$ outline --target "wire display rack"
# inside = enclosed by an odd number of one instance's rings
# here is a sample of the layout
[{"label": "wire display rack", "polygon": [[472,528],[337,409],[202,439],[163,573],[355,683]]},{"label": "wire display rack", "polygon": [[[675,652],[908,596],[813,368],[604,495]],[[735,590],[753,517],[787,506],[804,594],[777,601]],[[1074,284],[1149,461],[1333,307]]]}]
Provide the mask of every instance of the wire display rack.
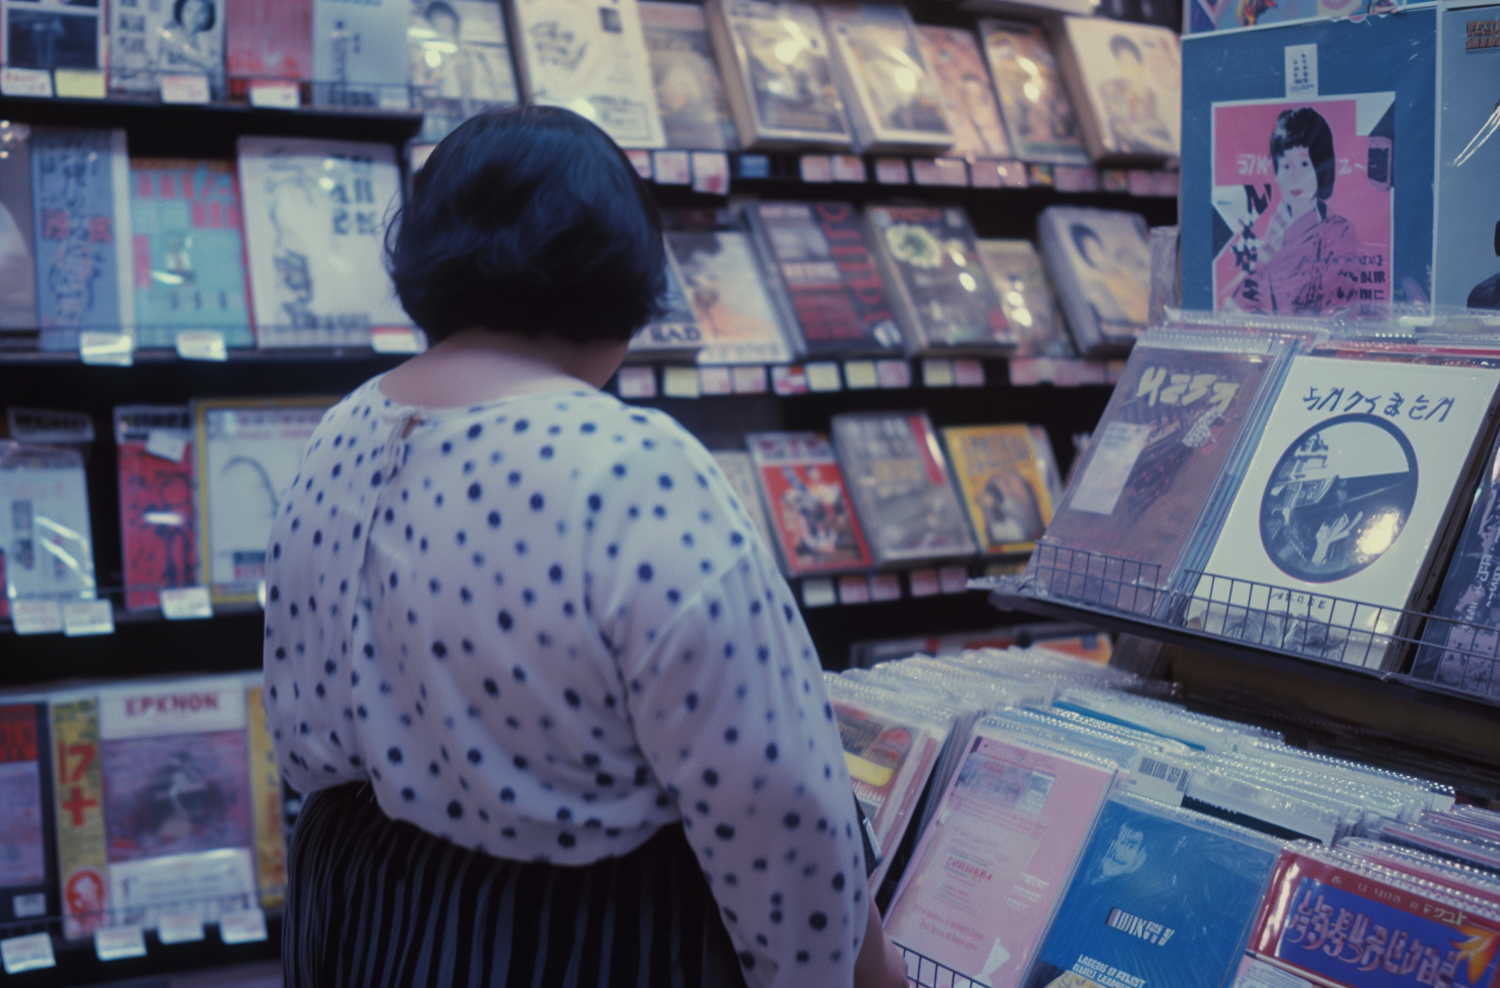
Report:
[{"label": "wire display rack", "polygon": [[907,965],[907,975],[909,983],[916,988],[989,988],[986,983],[976,980],[934,960],[904,945],[893,941],[894,945],[901,951]]}]

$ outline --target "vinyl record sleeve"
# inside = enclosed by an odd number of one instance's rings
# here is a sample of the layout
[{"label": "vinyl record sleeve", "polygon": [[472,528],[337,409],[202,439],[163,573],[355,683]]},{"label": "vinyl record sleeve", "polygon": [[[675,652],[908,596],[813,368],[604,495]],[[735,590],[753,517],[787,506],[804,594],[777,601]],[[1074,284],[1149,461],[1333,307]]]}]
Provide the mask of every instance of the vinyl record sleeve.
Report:
[{"label": "vinyl record sleeve", "polygon": [[635,0],[618,0],[604,7],[590,0],[515,0],[509,6],[522,80],[529,102],[572,109],[600,127],[623,148],[660,148],[666,144],[652,83],[652,70]]},{"label": "vinyl record sleeve", "polygon": [[96,3],[87,6],[63,0],[0,0],[0,12],[3,16],[4,64],[8,67],[45,70],[64,69],[99,70],[105,67],[107,60],[106,32],[102,4]]},{"label": "vinyl record sleeve", "polygon": [[1180,156],[1181,90],[1180,38],[1171,29],[1100,18],[1067,17],[1062,20],[1057,42],[1057,53],[1071,88],[1091,157],[1098,163],[1158,163]]},{"label": "vinyl record sleeve", "polygon": [[[1043,541],[1047,547],[1036,559],[1055,570],[1038,574],[1052,592],[1067,597],[1108,600],[1128,610],[1150,611],[1157,602],[1155,591],[1168,588],[1238,446],[1255,434],[1262,390],[1275,385],[1278,360],[1270,353],[1172,347],[1149,337],[1134,349],[1086,450],[1079,456],[1072,480],[1056,510]],[[1069,576],[1085,563],[1072,557],[1096,553],[1111,560],[1105,585],[1094,585]],[[1140,595],[1123,589],[1128,586],[1145,589]]]},{"label": "vinyl record sleeve", "polygon": [[[1224,985],[1239,961],[1251,921],[1255,918],[1280,851],[1280,841],[1190,812],[1166,808],[1143,799],[1117,796],[1106,802],[1050,930],[1025,981],[1026,988],[1050,988],[1071,983],[1076,988],[1095,988],[1111,978],[1143,988],[1171,988],[1188,985],[1215,988]],[[1063,980],[1070,971],[1076,980]]]},{"label": "vinyl record sleeve", "polygon": [[948,154],[973,160],[977,158],[1010,158],[1014,156],[1004,126],[991,77],[972,29],[919,25],[917,29],[919,42],[926,64],[939,83],[955,138]]},{"label": "vinyl record sleeve", "polygon": [[435,143],[469,117],[491,106],[517,104],[519,97],[501,6],[498,0],[411,0],[407,36],[413,109],[424,114],[422,138]]},{"label": "vinyl record sleeve", "polygon": [[905,343],[888,300],[884,281],[867,246],[862,219],[850,203],[760,202],[747,203],[745,211],[769,284],[784,309],[787,324],[799,333],[802,353],[808,357],[843,355],[900,355]]},{"label": "vinyl record sleeve", "polygon": [[87,484],[82,457],[75,451],[48,447],[11,445],[9,449],[0,446],[0,536],[5,546],[5,592],[10,600],[29,598],[94,599],[96,590]]},{"label": "vinyl record sleeve", "polygon": [[313,0],[313,104],[365,109],[404,110],[409,108],[408,39],[410,0],[360,0],[355,4],[345,0]]},{"label": "vinyl record sleeve", "polygon": [[29,125],[11,122],[0,127],[0,147],[5,153],[0,159],[0,350],[35,350],[38,340],[37,292],[33,212],[31,149],[31,129]]},{"label": "vinyl record sleeve", "polygon": [[757,470],[750,454],[741,450],[726,450],[711,453],[719,468],[766,547],[779,562],[780,556],[776,549],[777,540],[772,534],[757,479]]},{"label": "vinyl record sleeve", "polygon": [[991,988],[1018,988],[1072,874],[1116,771],[1034,748],[1028,743],[975,734],[967,743],[961,763],[943,795],[942,804],[920,842],[886,914],[885,927],[892,940]]},{"label": "vinyl record sleeve", "polygon": [[113,925],[107,913],[109,902],[108,867],[105,852],[103,775],[99,757],[100,745],[97,696],[87,690],[64,695],[54,694],[49,703],[51,733],[58,759],[53,768],[54,816],[57,834],[57,861],[64,937],[71,940],[87,938],[97,929]]},{"label": "vinyl record sleeve", "polygon": [[1089,356],[1113,354],[1129,348],[1148,326],[1151,278],[1149,234],[1144,220],[1139,214],[1081,207],[1049,206],[1037,221],[1042,249],[1080,351]]},{"label": "vinyl record sleeve", "polygon": [[207,76],[212,99],[225,99],[225,0],[117,0],[109,5],[110,27],[109,85],[112,90],[128,94],[157,96],[162,73]]},{"label": "vinyl record sleeve", "polygon": [[860,520],[869,539],[877,566],[886,566],[892,563],[973,556],[977,550],[960,499],[951,482],[938,436],[925,413],[849,413],[833,417],[831,426],[838,457]]},{"label": "vinyl record sleeve", "polygon": [[51,744],[47,708],[45,702],[19,702],[0,705],[0,921],[10,924],[59,915],[55,880]]},{"label": "vinyl record sleeve", "polygon": [[846,2],[825,2],[820,7],[846,94],[851,97],[852,117],[862,151],[940,151],[949,148],[957,138],[949,123],[941,86],[926,64],[909,11],[902,5]]},{"label": "vinyl record sleeve", "polygon": [[872,246],[883,267],[910,350],[918,353],[994,355],[1012,352],[1015,339],[996,292],[980,260],[972,227],[963,209],[925,206],[870,206],[866,212]]},{"label": "vinyl record sleeve", "polygon": [[1500,189],[1484,178],[1500,171],[1500,140],[1486,130],[1493,125],[1495,104],[1500,92],[1500,5],[1449,9],[1440,13],[1441,76],[1439,89],[1441,126],[1439,160],[1434,301],[1441,306],[1463,306],[1491,310],[1500,309],[1500,246],[1496,229],[1500,222]]},{"label": "vinyl record sleeve", "polygon": [[396,297],[384,265],[384,236],[388,217],[400,196],[400,176],[391,145],[298,138],[243,136],[238,139],[240,180],[255,323],[260,347],[369,346],[372,328],[412,325]]},{"label": "vinyl record sleeve", "polygon": [[77,351],[80,331],[131,332],[134,318],[132,265],[130,252],[129,173],[125,130],[88,130],[37,127],[32,132],[31,149],[40,340],[42,351]]},{"label": "vinyl record sleeve", "polygon": [[225,4],[226,42],[226,73],[233,82],[247,84],[253,80],[309,80],[313,77],[312,0],[234,0]]},{"label": "vinyl record sleeve", "polygon": [[794,356],[783,333],[777,308],[767,293],[749,235],[739,230],[669,231],[666,241],[683,277],[683,286],[705,340],[697,361],[706,364],[753,364],[786,363]]},{"label": "vinyl record sleeve", "polygon": [[704,9],[698,5],[643,0],[638,5],[651,65],[654,89],[668,147],[693,150],[736,150],[740,144],[717,65]]},{"label": "vinyl record sleeve", "polygon": [[1187,612],[1188,625],[1232,637],[1253,636],[1259,643],[1335,661],[1380,668],[1395,656],[1388,635],[1401,631],[1399,608],[1421,607],[1434,551],[1457,504],[1472,494],[1470,464],[1476,444],[1487,439],[1500,369],[1300,356],[1294,358],[1239,485]]},{"label": "vinyl record sleeve", "polygon": [[785,572],[795,577],[867,569],[873,562],[832,448],[826,437],[812,433],[759,433],[746,437],[766,511],[776,536],[774,542]]},{"label": "vinyl record sleeve", "polygon": [[810,4],[767,0],[708,0],[705,8],[727,93],[744,149],[809,148],[846,149],[852,146],[853,132],[836,79],[830,46],[817,10]]},{"label": "vinyl record sleeve", "polygon": [[1031,23],[981,19],[979,27],[1012,148],[1020,160],[1084,166],[1091,163],[1084,146],[1075,110],[1065,87],[1051,45],[1041,28]]},{"label": "vinyl record sleeve", "polygon": [[979,239],[976,244],[980,258],[997,293],[1016,342],[1015,358],[1048,357],[1069,358],[1077,355],[1066,329],[1052,286],[1043,267],[1041,258],[1032,242],[1021,240]]},{"label": "vinyl record sleeve", "polygon": [[704,336],[684,289],[682,276],[670,247],[665,252],[666,290],[661,301],[661,314],[642,327],[631,340],[627,352],[627,361],[671,357],[693,360],[705,345]]},{"label": "vinyl record sleeve", "polygon": [[233,161],[136,158],[131,161],[131,219],[137,349],[175,347],[176,334],[181,330],[214,329],[222,333],[227,347],[254,347],[255,339],[251,328],[238,179]]},{"label": "vinyl record sleeve", "polygon": [[1053,504],[1046,480],[1045,462],[1036,447],[1031,429],[1023,424],[943,428],[942,433],[956,479],[983,554],[990,555],[1030,553],[1052,519]]},{"label": "vinyl record sleeve", "polygon": [[[153,610],[159,608],[159,590],[198,585],[199,571],[195,509],[194,457],[191,414],[186,406],[118,406],[114,411],[115,444],[118,464],[125,599],[127,610]],[[162,454],[181,442],[182,457],[175,461]]]},{"label": "vinyl record sleeve", "polygon": [[274,909],[284,904],[287,885],[287,850],[282,781],[271,736],[267,726],[264,702],[264,674],[259,670],[242,675],[246,695],[247,734],[250,757],[250,793],[255,841],[256,876],[262,909]]},{"label": "vinyl record sleeve", "polygon": [[332,398],[290,398],[282,399],[217,399],[197,401],[192,405],[196,464],[200,585],[209,586],[215,603],[255,603],[258,585],[264,578],[267,547],[274,515],[297,474],[306,445],[326,410],[337,401]]}]

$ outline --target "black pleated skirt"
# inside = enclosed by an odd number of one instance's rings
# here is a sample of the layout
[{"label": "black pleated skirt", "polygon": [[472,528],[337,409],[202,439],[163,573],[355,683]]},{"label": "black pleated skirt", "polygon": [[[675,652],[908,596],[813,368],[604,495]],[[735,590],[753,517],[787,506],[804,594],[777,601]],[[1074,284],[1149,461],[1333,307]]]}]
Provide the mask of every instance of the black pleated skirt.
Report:
[{"label": "black pleated skirt", "polygon": [[469,850],[384,815],[368,786],[351,784],[315,793],[306,800],[292,837],[282,959],[289,988],[745,988],[738,961],[710,892],[679,824],[663,829],[632,853],[579,868],[517,862]]}]

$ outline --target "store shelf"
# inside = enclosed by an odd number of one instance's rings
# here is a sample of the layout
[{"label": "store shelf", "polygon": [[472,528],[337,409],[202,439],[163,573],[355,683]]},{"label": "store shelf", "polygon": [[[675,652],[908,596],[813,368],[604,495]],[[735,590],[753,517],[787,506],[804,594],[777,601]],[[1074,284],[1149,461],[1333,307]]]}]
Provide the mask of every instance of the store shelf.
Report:
[{"label": "store shelf", "polygon": [[[219,937],[217,925],[209,924],[201,941],[168,945],[161,944],[154,930],[144,932],[145,956],[108,961],[99,960],[92,940],[66,941],[54,935],[52,939],[56,966],[5,976],[2,982],[34,988],[64,988],[68,986],[110,984],[128,981],[132,988],[155,988],[166,985],[166,975],[276,961],[280,956],[282,917],[278,911],[266,915],[267,938],[263,941],[226,945]],[[150,977],[154,980],[145,982],[132,980]],[[37,924],[27,924],[26,933]]]}]

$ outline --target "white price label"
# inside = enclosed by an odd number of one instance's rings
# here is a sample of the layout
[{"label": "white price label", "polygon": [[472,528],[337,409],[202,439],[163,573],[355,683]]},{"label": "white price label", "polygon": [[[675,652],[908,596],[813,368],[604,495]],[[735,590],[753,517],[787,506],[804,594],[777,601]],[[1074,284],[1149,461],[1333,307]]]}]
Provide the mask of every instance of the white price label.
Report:
[{"label": "white price label", "polygon": [[227,945],[263,941],[267,939],[267,932],[264,912],[257,907],[243,911],[223,914],[219,920],[221,940]]},{"label": "white price label", "polygon": [[728,156],[722,152],[692,152],[692,186],[695,191],[703,194],[720,195],[727,195],[729,191],[730,176]]},{"label": "white price label", "polygon": [[842,389],[838,364],[834,362],[814,362],[805,364],[804,369],[808,390],[814,392],[836,392]]},{"label": "white price label", "polygon": [[953,363],[954,384],[959,387],[983,387],[985,383],[985,374],[983,365],[978,359],[955,359]]},{"label": "white price label", "polygon": [[911,179],[906,160],[901,158],[881,158],[876,160],[875,165],[876,183],[884,185],[903,185],[910,184]]},{"label": "white price label", "polygon": [[6,96],[37,97],[47,98],[53,96],[52,77],[46,70],[13,68],[7,67],[0,70],[0,93]]},{"label": "white price label", "polygon": [[952,387],[955,383],[953,361],[943,358],[935,358],[922,360],[922,373],[924,386],[930,388]]},{"label": "white price label", "polygon": [[177,333],[175,341],[175,348],[180,359],[189,360],[222,362],[227,360],[227,349],[223,332],[217,330],[187,330]]},{"label": "white price label", "polygon": [[56,96],[67,98],[102,99],[106,97],[105,74],[99,69],[67,69],[59,68],[54,70],[54,87]]},{"label": "white price label", "polygon": [[860,575],[851,575],[838,578],[838,591],[840,603],[844,605],[861,604],[868,603],[870,599],[869,583],[867,577]]},{"label": "white price label", "polygon": [[422,351],[422,343],[418,330],[412,327],[390,326],[388,327],[372,327],[371,332],[371,347],[374,352],[385,354],[414,354]]},{"label": "white price label", "polygon": [[911,383],[911,367],[905,360],[882,360],[877,362],[876,368],[880,389],[898,389],[910,387]]},{"label": "white price label", "polygon": [[803,182],[810,183],[827,183],[832,181],[832,161],[829,155],[801,155],[799,163],[800,177]]},{"label": "white price label", "polygon": [[205,619],[213,617],[211,601],[207,586],[184,587],[163,589],[159,593],[160,606],[163,617],[168,620],[184,620]]},{"label": "white price label", "polygon": [[131,366],[133,362],[133,339],[129,333],[96,331],[84,331],[79,333],[79,345],[80,359],[84,364],[110,366]]},{"label": "white price label", "polygon": [[902,597],[901,583],[897,574],[891,573],[871,575],[870,580],[870,595],[872,600],[880,602],[898,600]]},{"label": "white price label", "polygon": [[171,429],[154,429],[148,431],[145,447],[145,453],[176,463],[182,462],[187,448],[187,437],[182,431]]},{"label": "white price label", "polygon": [[117,960],[145,956],[147,952],[143,932],[139,926],[121,926],[96,931],[94,936],[95,950],[99,960],[107,962]]},{"label": "white price label", "polygon": [[13,975],[28,971],[55,967],[56,963],[51,938],[46,932],[0,940],[0,957],[6,974]]},{"label": "white price label", "polygon": [[728,395],[733,393],[733,384],[729,367],[719,366],[706,366],[698,369],[699,381],[699,390],[702,395]]},{"label": "white price label", "polygon": [[14,895],[12,901],[14,915],[19,919],[32,918],[44,916],[46,912],[46,893],[25,893]]},{"label": "white price label", "polygon": [[731,368],[731,375],[734,394],[763,394],[767,392],[768,388],[766,367],[762,366],[740,366]]},{"label": "white price label", "polygon": [[925,186],[965,187],[969,184],[966,163],[961,159],[945,158],[935,159],[913,159],[912,164],[912,171],[915,184]]},{"label": "white price label", "polygon": [[968,586],[968,574],[966,568],[962,566],[951,566],[942,568],[939,572],[940,589],[943,594],[954,594],[967,592]]},{"label": "white price label", "polygon": [[656,183],[666,185],[689,185],[691,181],[690,155],[685,151],[662,150],[653,153],[653,169]]},{"label": "white price label", "polygon": [[652,152],[648,150],[630,149],[625,152],[640,178],[647,181],[652,180]]},{"label": "white price label", "polygon": [[160,943],[168,945],[181,943],[201,941],[205,939],[204,925],[200,916],[192,912],[162,914],[158,922],[157,932]]},{"label": "white price label", "polygon": [[56,600],[48,599],[11,599],[10,604],[10,615],[15,633],[19,635],[30,635],[59,633],[63,631],[63,618],[61,608]]},{"label": "white price label", "polygon": [[851,360],[844,363],[844,375],[846,386],[852,390],[875,389],[878,385],[878,379],[874,362],[867,360]]},{"label": "white price label", "polygon": [[654,367],[646,366],[644,367],[623,367],[619,370],[617,378],[619,397],[626,399],[645,399],[654,398],[657,393]]},{"label": "white price label", "polygon": [[1317,98],[1319,94],[1319,79],[1318,46],[1314,44],[1291,45],[1284,48],[1285,89],[1285,98],[1289,99]]},{"label": "white price label", "polygon": [[62,605],[63,631],[67,637],[76,637],[113,634],[115,630],[112,607],[108,600],[68,601]]},{"label": "white price label", "polygon": [[160,90],[162,102],[166,104],[207,104],[210,100],[210,90],[208,76],[201,74],[184,74],[168,73],[160,76]]},{"label": "white price label", "polygon": [[804,579],[802,585],[803,605],[808,608],[813,608],[830,606],[837,602],[837,598],[833,581],[825,578]]},{"label": "white price label", "polygon": [[910,594],[913,598],[936,596],[940,590],[938,574],[934,569],[916,569],[909,573]]},{"label": "white price label", "polygon": [[251,85],[249,92],[249,101],[252,107],[274,109],[297,109],[300,105],[300,89],[298,83],[291,81],[262,81]]},{"label": "white price label", "polygon": [[865,183],[868,177],[864,160],[856,155],[837,155],[832,157],[832,177],[835,182],[856,183]]},{"label": "white price label", "polygon": [[696,367],[668,366],[663,369],[662,392],[665,397],[695,399],[700,396],[699,375]]}]

